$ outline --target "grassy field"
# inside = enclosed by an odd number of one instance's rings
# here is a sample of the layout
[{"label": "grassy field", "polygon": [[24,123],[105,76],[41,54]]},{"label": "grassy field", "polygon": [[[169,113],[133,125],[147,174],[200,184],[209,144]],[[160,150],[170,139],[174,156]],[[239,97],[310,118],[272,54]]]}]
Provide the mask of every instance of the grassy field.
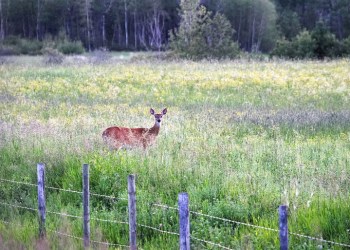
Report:
[{"label": "grassy field", "polygon": [[[133,173],[137,174],[137,209],[138,223],[178,233],[178,220],[176,211],[159,208],[151,204],[158,203],[176,207],[178,192],[189,192],[191,210],[205,214],[271,228],[278,228],[277,207],[283,203],[289,206],[289,231],[350,245],[350,62],[346,60],[323,62],[292,62],[282,61],[262,62],[246,61],[224,62],[202,62],[120,59],[102,64],[90,64],[75,57],[61,66],[49,66],[42,64],[40,58],[16,58],[0,65],[0,164],[1,178],[32,183],[36,183],[36,163],[46,162],[46,185],[66,189],[81,190],[81,167],[83,163],[90,163],[90,192],[127,198],[127,175]],[[10,249],[47,247],[53,249],[80,249],[82,241],[60,236],[49,231],[47,243],[37,240],[37,212],[0,205],[0,248]],[[279,248],[278,233],[274,232],[192,215],[191,230],[194,237],[214,242],[233,249],[275,249]],[[102,142],[101,133],[107,127],[114,125],[133,127],[150,127],[154,124],[148,110],[151,106],[158,112],[165,107],[169,108],[155,146],[145,152],[138,150],[111,152]],[[0,182],[0,202],[36,208],[36,187],[4,182]],[[78,215],[82,214],[81,195],[47,189],[47,210]],[[91,197],[91,217],[122,221],[126,221],[127,201],[113,201],[100,197]],[[128,245],[128,225],[91,221],[91,232],[94,240]],[[178,249],[178,237],[139,226],[138,231],[138,243],[141,249]],[[47,214],[47,228],[82,237],[82,220]],[[290,249],[340,249],[342,247],[290,235]],[[192,239],[192,249],[221,249]],[[97,249],[106,249],[101,244]]]}]

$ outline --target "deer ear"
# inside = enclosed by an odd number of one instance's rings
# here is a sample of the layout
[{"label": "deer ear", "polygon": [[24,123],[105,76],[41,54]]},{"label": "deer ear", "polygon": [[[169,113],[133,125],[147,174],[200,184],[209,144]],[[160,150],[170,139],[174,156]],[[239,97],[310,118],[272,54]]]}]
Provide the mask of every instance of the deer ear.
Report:
[{"label": "deer ear", "polygon": [[153,116],[155,113],[154,109],[152,108],[151,107],[150,112]]},{"label": "deer ear", "polygon": [[162,113],[164,116],[167,112],[167,108],[164,108],[162,112]]}]

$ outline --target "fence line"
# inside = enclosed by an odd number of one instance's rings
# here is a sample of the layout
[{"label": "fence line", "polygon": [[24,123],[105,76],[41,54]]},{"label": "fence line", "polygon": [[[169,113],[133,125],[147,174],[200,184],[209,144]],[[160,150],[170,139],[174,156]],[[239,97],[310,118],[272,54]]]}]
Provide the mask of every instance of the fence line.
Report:
[{"label": "fence line", "polygon": [[[218,217],[205,214],[193,211],[189,211],[189,213],[199,216],[203,216],[208,218],[220,220],[226,222],[233,223],[250,227],[260,229],[276,232],[280,230],[267,227],[252,224]],[[287,234],[290,235],[308,239],[308,240],[312,240],[326,243],[350,248],[350,244],[346,244],[323,239],[302,234],[290,232]],[[143,227],[157,231],[162,233],[175,235],[179,235],[178,233],[162,230],[158,228],[150,226],[137,223],[137,226]],[[34,184],[26,182],[20,181],[11,180],[0,178],[0,181],[13,183],[23,185],[33,186],[38,187],[38,184]],[[129,200],[126,198],[120,198],[113,196],[94,193],[90,193],[90,195],[100,197],[112,199],[117,200]],[[9,206],[28,210],[33,211],[39,211],[36,209],[24,206],[0,202],[0,205],[5,205]],[[104,219],[95,218],[91,218],[91,220],[119,224],[130,224],[127,222]],[[192,239],[216,246],[225,249],[231,249],[216,243],[196,238],[197,237],[190,236]],[[49,213],[68,217],[81,219],[84,217],[69,214],[50,211],[46,211]],[[46,187],[44,188],[68,192],[81,194],[84,192],[74,190],[58,188],[54,187]],[[178,208],[162,204],[154,203],[150,203],[150,205],[163,208],[168,209],[179,211]],[[119,246],[124,246],[122,245],[116,245]],[[109,244],[108,242],[104,244]]]}]

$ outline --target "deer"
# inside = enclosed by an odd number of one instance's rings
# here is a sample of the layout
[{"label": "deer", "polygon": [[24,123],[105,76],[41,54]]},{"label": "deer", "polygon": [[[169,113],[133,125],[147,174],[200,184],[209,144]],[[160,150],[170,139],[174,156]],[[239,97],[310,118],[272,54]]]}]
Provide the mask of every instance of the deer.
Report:
[{"label": "deer", "polygon": [[105,129],[102,134],[102,137],[105,143],[112,149],[118,150],[122,149],[143,148],[144,150],[148,147],[154,143],[159,133],[163,116],[167,113],[167,108],[164,108],[161,113],[156,113],[152,107],[150,110],[150,114],[154,116],[155,120],[153,127],[149,128],[134,128],[120,127],[116,126]]}]

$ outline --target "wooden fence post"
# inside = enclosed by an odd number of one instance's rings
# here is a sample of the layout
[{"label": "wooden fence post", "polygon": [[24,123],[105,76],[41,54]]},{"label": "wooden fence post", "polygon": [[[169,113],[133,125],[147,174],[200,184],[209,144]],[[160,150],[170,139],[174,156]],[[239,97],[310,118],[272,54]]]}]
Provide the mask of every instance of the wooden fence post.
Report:
[{"label": "wooden fence post", "polygon": [[43,163],[38,163],[37,166],[37,175],[38,183],[37,181],[38,191],[38,202],[39,222],[39,237],[43,239],[46,235],[45,220],[46,222],[46,213],[45,194],[45,164]]},{"label": "wooden fence post", "polygon": [[129,236],[130,250],[136,250],[137,248],[137,244],[136,239],[137,235],[136,230],[137,225],[136,224],[136,190],[135,179],[135,175],[129,175],[128,178],[128,199],[129,219]]},{"label": "wooden fence post", "polygon": [[280,249],[283,250],[288,250],[288,207],[285,205],[281,205],[279,208],[279,229],[280,245]]},{"label": "wooden fence post", "polygon": [[189,250],[190,248],[190,231],[189,210],[189,201],[188,194],[186,193],[180,193],[178,197],[179,218],[179,230],[180,236],[179,249],[182,250]]},{"label": "wooden fence post", "polygon": [[84,248],[89,248],[90,244],[90,218],[89,199],[89,165],[87,164],[83,164],[83,228]]}]

